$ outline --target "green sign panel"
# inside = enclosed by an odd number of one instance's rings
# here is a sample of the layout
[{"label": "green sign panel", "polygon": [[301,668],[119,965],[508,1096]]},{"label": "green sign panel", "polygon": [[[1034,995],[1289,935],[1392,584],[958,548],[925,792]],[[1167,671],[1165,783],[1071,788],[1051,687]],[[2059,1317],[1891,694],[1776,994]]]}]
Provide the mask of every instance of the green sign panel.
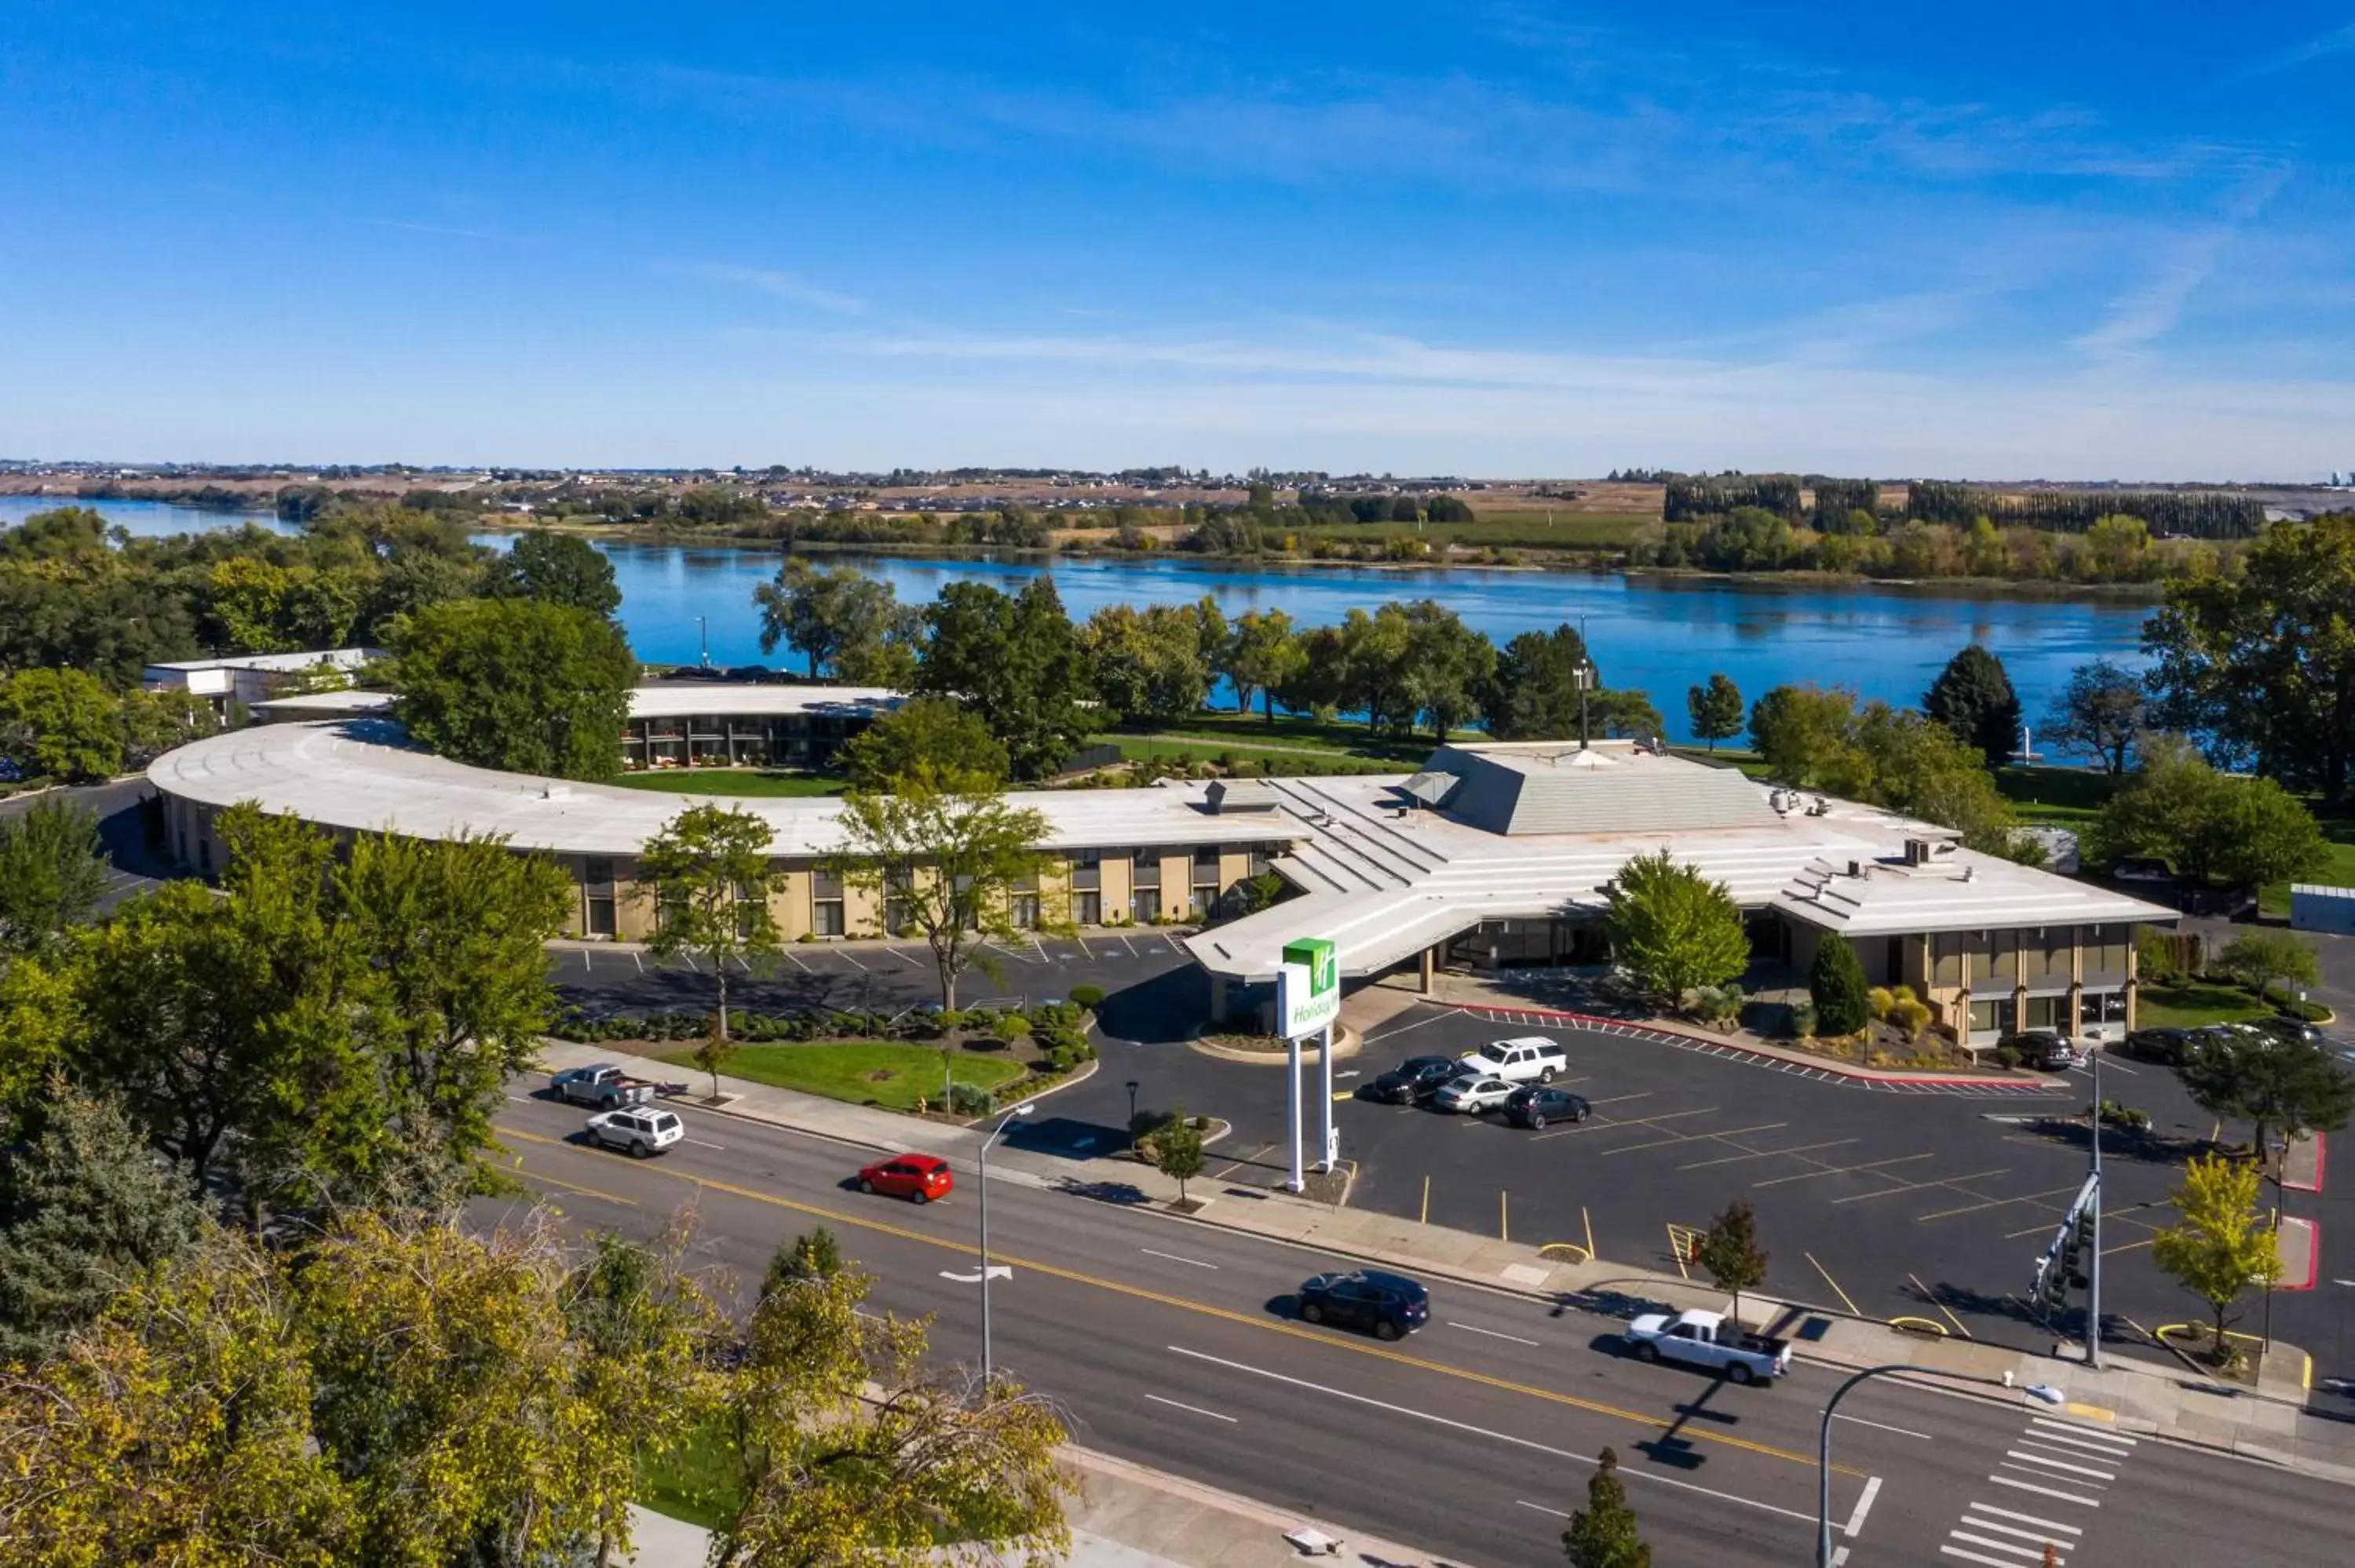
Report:
[{"label": "green sign panel", "polygon": [[1321,1031],[1337,1019],[1342,996],[1334,942],[1324,938],[1305,938],[1287,943],[1282,950],[1282,964],[1279,973],[1279,998],[1283,1033],[1289,1038]]}]

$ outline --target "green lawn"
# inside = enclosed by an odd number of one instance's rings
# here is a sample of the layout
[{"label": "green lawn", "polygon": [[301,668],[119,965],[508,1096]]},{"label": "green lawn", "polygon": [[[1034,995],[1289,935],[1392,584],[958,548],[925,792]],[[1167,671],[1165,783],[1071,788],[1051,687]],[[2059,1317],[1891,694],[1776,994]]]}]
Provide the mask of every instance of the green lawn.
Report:
[{"label": "green lawn", "polygon": [[[721,1070],[725,1075],[854,1103],[868,1103],[896,1110],[912,1109],[918,1097],[936,1102],[943,1096],[943,1051],[931,1046],[876,1042],[815,1042],[807,1044],[773,1044],[741,1046],[730,1054]],[[1007,1054],[977,1054],[959,1049],[951,1053],[953,1081],[994,1089],[1022,1076],[1026,1069]],[[696,1070],[696,1047],[682,1046],[655,1052],[660,1061]]]},{"label": "green lawn", "polygon": [[832,775],[729,768],[703,768],[623,773],[610,781],[622,787],[652,792],[744,797],[823,797],[839,794],[847,785],[844,779]]},{"label": "green lawn", "polygon": [[719,1422],[698,1430],[667,1463],[643,1466],[636,1501],[654,1511],[708,1529],[717,1529],[733,1508],[733,1476],[728,1464],[730,1439]]},{"label": "green lawn", "polygon": [[2227,1022],[2251,1021],[2270,1016],[2276,1011],[2239,988],[2187,980],[2171,985],[2147,984],[2139,989],[2137,1004],[2137,1023],[2141,1028],[2169,1027],[2186,1028]]}]

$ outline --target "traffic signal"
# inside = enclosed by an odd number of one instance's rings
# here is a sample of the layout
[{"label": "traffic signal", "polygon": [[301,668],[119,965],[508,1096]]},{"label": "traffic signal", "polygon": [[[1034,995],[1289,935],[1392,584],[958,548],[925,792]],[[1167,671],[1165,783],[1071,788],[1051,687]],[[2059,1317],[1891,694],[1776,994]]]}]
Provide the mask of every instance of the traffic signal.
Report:
[{"label": "traffic signal", "polygon": [[2034,1287],[2034,1300],[2046,1311],[2056,1311],[2066,1306],[2071,1267],[2062,1255],[2060,1244],[2057,1240],[2039,1262]]},{"label": "traffic signal", "polygon": [[2095,1213],[2093,1203],[2087,1203],[2073,1215],[2066,1240],[2066,1251],[2071,1287],[2083,1289],[2089,1283],[2084,1270],[2094,1252]]}]

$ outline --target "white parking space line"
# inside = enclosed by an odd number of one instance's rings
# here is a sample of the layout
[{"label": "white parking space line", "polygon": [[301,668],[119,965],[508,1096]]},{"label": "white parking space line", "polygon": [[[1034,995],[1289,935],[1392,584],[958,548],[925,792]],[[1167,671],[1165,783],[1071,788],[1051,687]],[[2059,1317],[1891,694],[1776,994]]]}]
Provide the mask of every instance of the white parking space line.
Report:
[{"label": "white parking space line", "polygon": [[1140,1252],[1151,1255],[1202,1268],[1215,1270],[1220,1266],[1156,1250],[1149,1247],[1140,1247]]},{"label": "white parking space line", "polygon": [[894,947],[884,949],[912,968],[921,969],[926,967],[915,959],[898,948]]},{"label": "white parking space line", "polygon": [[1991,1474],[1987,1478],[1993,1483],[2095,1509],[2102,1507],[2098,1499],[2046,1487],[2035,1485],[2009,1477]]},{"label": "white parking space line", "polygon": [[1117,938],[1132,959],[1139,956],[1127,937],[1124,934]]},{"label": "white parking space line", "polygon": [[1447,1326],[1459,1330],[1535,1348],[1542,1348],[1540,1341],[1475,1326],[1450,1320]]},{"label": "white parking space line", "polygon": [[[1173,1345],[1167,1347],[1172,1353],[1401,1415],[1412,1418],[1579,1464],[1593,1465],[1593,1457]],[[1656,1474],[1622,1467],[1621,1477],[1697,1493],[1813,1524],[1814,1515]],[[1567,1518],[1559,1510],[1523,1501],[1520,1505]]]},{"label": "white parking space line", "polygon": [[585,975],[593,972],[590,952],[585,948],[580,950],[579,955],[581,960]]},{"label": "white parking space line", "polygon": [[788,948],[779,949],[787,959],[805,973],[813,972],[808,965]]},{"label": "white parking space line", "polygon": [[859,962],[858,959],[846,949],[836,949],[835,953],[861,972],[869,972],[867,966]]},{"label": "white parking space line", "polygon": [[1362,1037],[1360,1045],[1367,1045],[1443,1021],[1448,1015],[1440,1013],[1412,1022]]},{"label": "white parking space line", "polygon": [[1148,1393],[1145,1397],[1149,1401],[1199,1415],[1231,1424],[1238,1424],[1235,1417]]},{"label": "white parking space line", "polygon": [[637,949],[633,949],[631,954],[640,974],[645,971],[642,955]]}]

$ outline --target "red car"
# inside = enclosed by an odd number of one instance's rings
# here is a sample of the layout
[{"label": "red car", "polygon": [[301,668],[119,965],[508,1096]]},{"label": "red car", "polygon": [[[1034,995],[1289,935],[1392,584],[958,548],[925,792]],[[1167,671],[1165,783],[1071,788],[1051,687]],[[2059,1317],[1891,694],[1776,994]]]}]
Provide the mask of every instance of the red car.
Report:
[{"label": "red car", "polygon": [[935,1156],[911,1153],[864,1167],[858,1172],[858,1189],[863,1192],[904,1197],[920,1205],[950,1193],[954,1186],[952,1171],[946,1161]]}]

